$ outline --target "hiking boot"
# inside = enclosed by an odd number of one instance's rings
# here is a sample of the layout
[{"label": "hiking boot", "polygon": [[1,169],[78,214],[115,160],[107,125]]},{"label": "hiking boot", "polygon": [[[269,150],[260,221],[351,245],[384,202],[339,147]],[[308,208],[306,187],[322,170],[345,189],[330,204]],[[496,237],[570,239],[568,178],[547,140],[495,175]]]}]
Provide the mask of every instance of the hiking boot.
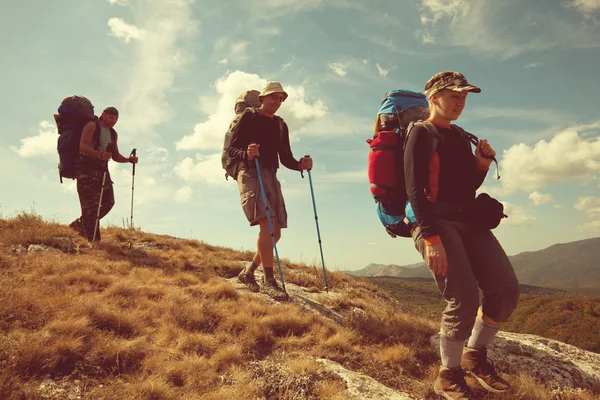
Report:
[{"label": "hiking boot", "polygon": [[476,398],[467,384],[465,380],[465,372],[461,367],[449,368],[441,366],[436,380],[434,384],[434,389],[435,393],[449,400],[471,400]]},{"label": "hiking boot", "polygon": [[83,226],[80,219],[79,218],[75,220],[69,225],[70,228],[74,230],[81,236],[86,237]]},{"label": "hiking boot", "polygon": [[480,348],[476,349],[466,347],[463,353],[461,364],[469,374],[473,376],[484,388],[493,393],[503,393],[510,389],[510,384],[498,375],[492,362],[487,357],[487,348]]},{"label": "hiking boot", "polygon": [[254,274],[247,274],[243,269],[238,275],[238,280],[248,287],[251,292],[255,292],[255,293],[260,291],[260,288],[258,284],[255,279]]},{"label": "hiking boot", "polygon": [[274,299],[278,301],[286,301],[289,299],[289,295],[280,287],[275,279],[263,279],[261,290],[264,293],[268,295]]}]

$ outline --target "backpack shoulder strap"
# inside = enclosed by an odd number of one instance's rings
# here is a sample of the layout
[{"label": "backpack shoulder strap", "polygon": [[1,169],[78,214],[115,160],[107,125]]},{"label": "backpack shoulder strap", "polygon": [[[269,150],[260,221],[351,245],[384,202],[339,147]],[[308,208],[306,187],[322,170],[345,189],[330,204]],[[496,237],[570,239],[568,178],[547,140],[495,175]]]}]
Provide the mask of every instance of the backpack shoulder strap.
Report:
[{"label": "backpack shoulder strap", "polygon": [[466,131],[461,127],[457,125],[451,124],[451,128],[461,133],[467,141],[475,146],[477,146],[477,145],[479,141],[478,137]]},{"label": "backpack shoulder strap", "polygon": [[280,137],[283,137],[284,130],[285,126],[283,118],[279,117],[280,116],[275,116],[275,117],[278,121],[280,132]]},{"label": "backpack shoulder strap", "polygon": [[[479,140],[477,136],[466,131],[461,127],[453,124],[451,127],[459,132],[464,135],[465,139],[466,139],[470,150],[470,144],[473,144],[473,146],[477,147]],[[500,178],[499,169],[499,165],[497,160],[494,156],[493,160],[496,165],[496,174],[498,181]]]},{"label": "backpack shoulder strap", "polygon": [[[409,128],[412,128],[414,125],[425,127],[430,135],[428,135],[429,139],[428,143],[429,149],[429,157],[431,157],[436,151],[439,144],[443,139],[443,138],[435,126],[435,125],[428,121],[418,120],[409,124]],[[407,136],[408,138],[409,129],[407,130]]]}]

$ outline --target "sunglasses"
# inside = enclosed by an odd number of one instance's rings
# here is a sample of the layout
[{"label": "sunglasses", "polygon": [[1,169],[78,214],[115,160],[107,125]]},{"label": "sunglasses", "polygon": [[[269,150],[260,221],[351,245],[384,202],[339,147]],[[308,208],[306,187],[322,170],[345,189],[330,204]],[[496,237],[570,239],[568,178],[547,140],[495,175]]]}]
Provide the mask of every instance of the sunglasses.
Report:
[{"label": "sunglasses", "polygon": [[282,103],[285,99],[285,96],[281,95],[280,95],[273,94],[269,96],[275,100],[280,100]]}]

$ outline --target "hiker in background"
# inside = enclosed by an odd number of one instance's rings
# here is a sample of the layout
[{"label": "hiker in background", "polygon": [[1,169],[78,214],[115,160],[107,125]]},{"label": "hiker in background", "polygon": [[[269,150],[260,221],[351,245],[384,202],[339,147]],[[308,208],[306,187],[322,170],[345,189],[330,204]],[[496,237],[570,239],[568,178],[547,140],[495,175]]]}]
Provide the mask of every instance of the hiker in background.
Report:
[{"label": "hiker in background", "polygon": [[262,197],[254,158],[259,157],[260,169],[268,203],[276,243],[281,238],[281,229],[287,227],[287,213],[280,184],[276,175],[280,160],[286,168],[297,171],[311,169],[314,163],[310,157],[304,157],[299,161],[294,158],[290,147],[288,127],[283,120],[275,114],[288,96],[279,82],[268,82],[258,97],[262,105],[257,111],[250,109],[242,114],[238,124],[234,127],[228,149],[229,157],[240,162],[240,169],[236,176],[240,193],[242,209],[251,226],[259,225],[260,229],[257,242],[257,250],[252,262],[241,271],[237,278],[255,292],[261,290],[254,277],[254,271],[262,264],[264,272],[262,287],[263,292],[278,300],[287,300],[287,294],[278,284],[273,273],[274,258],[273,253],[273,245],[266,211]]},{"label": "hiker in background", "polygon": [[[518,282],[509,259],[490,229],[480,226],[469,211],[476,200],[476,191],[484,180],[495,153],[486,140],[479,141],[474,154],[461,129],[450,123],[461,116],[469,92],[480,93],[481,89],[468,83],[462,74],[451,71],[435,74],[425,85],[431,116],[426,120],[434,125],[442,138],[436,151],[431,156],[428,151],[429,129],[418,123],[409,133],[404,153],[406,188],[410,207],[416,219],[412,232],[414,242],[434,276],[447,305],[442,315],[440,337],[441,365],[434,387],[436,393],[448,399],[470,399],[473,395],[464,378],[464,373],[470,373],[486,389],[495,393],[506,392],[511,386],[497,374],[493,365],[487,358],[487,346],[517,306],[519,294]],[[478,287],[483,291],[483,300],[480,308]]]},{"label": "hiker in background", "polygon": [[[91,241],[100,241],[100,219],[107,215],[114,205],[114,195],[112,182],[108,170],[108,162],[112,160],[121,163],[138,163],[138,158],[134,156],[126,157],[121,154],[117,145],[118,137],[114,127],[118,120],[119,113],[115,107],[108,107],[103,110],[98,122],[90,122],[85,125],[82,132],[80,144],[80,158],[77,164],[77,187],[81,208],[81,217],[72,222],[70,226]],[[105,188],[102,190],[103,179]],[[100,213],[97,212],[100,204]]]}]

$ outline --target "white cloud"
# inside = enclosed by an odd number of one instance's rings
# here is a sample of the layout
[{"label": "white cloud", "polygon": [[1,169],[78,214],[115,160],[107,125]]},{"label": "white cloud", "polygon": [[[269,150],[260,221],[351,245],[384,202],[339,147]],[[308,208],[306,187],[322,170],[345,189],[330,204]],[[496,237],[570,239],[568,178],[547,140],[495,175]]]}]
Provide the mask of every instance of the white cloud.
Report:
[{"label": "white cloud", "polygon": [[435,42],[435,36],[430,32],[432,31],[419,29],[415,33],[416,38],[424,45],[430,44],[434,44]]},{"label": "white cloud", "polygon": [[569,6],[574,7],[584,14],[591,13],[595,11],[600,10],[600,0],[574,0],[568,4]]},{"label": "white cloud", "polygon": [[583,231],[598,232],[600,232],[600,220],[590,222],[582,224],[584,225],[579,225],[578,228]]},{"label": "white cloud", "polygon": [[193,0],[175,0],[167,2],[145,2],[138,7],[134,8],[134,14],[139,21],[138,25],[144,32],[144,40],[133,42],[136,47],[135,55],[131,65],[130,74],[124,82],[125,92],[122,100],[121,113],[119,124],[122,130],[128,132],[128,137],[143,134],[146,139],[154,136],[154,127],[171,119],[172,113],[165,96],[172,87],[176,73],[191,59],[191,54],[186,49],[184,40],[198,35],[198,27],[196,22],[191,19],[192,14],[191,7]]},{"label": "white cloud", "polygon": [[192,188],[188,186],[183,186],[175,192],[174,199],[176,202],[181,203],[186,203],[190,201],[194,192]]},{"label": "white cloud", "polygon": [[220,60],[219,59],[218,64],[224,65],[227,65],[228,63],[228,59],[226,58],[224,58]]},{"label": "white cloud", "polygon": [[532,225],[536,218],[535,216],[528,214],[524,208],[520,206],[505,202],[501,202],[504,206],[504,213],[509,217],[502,219],[501,224],[504,224],[512,226]]},{"label": "white cloud", "polygon": [[276,36],[281,34],[281,30],[277,27],[273,26],[270,26],[266,27],[260,27],[254,31],[257,34],[265,36]]},{"label": "white cloud", "polygon": [[525,8],[520,0],[486,1],[446,0],[421,0],[421,22],[432,34],[440,44],[466,48],[478,55],[507,59],[527,52],[537,52],[556,47],[591,47],[595,48],[600,46],[600,32],[595,23],[581,26],[580,22],[555,7],[549,7],[544,3],[530,4]]},{"label": "white cloud", "polygon": [[468,13],[469,7],[469,3],[464,0],[422,0],[421,9],[426,11],[420,15],[421,19],[421,23],[425,25],[437,23],[442,17],[450,17],[454,18],[459,17],[463,17]]},{"label": "white cloud", "polygon": [[333,63],[329,64],[329,68],[337,75],[341,77],[345,77],[347,75],[348,71],[349,62],[344,62],[346,63]]},{"label": "white cloud", "polygon": [[58,139],[57,126],[49,121],[41,121],[38,126],[38,135],[34,136],[26,137],[20,140],[21,144],[19,147],[11,146],[11,150],[15,152],[21,157],[28,157],[47,156],[52,155],[57,157],[57,164],[58,162],[57,143]]},{"label": "white cloud", "polygon": [[[193,133],[184,137],[176,143],[176,150],[211,149],[222,149],[224,136],[234,115],[234,109],[235,99],[243,92],[250,89],[261,90],[267,81],[255,74],[251,74],[241,71],[235,71],[217,79],[215,86],[217,97],[214,101],[210,98],[203,101],[203,111],[209,115],[206,120],[195,125]],[[327,107],[322,101],[317,100],[310,104],[306,101],[306,89],[302,86],[287,85],[284,81],[282,85],[290,97],[283,103],[278,113],[286,122],[290,130],[291,137],[313,121],[324,117],[327,113]]]},{"label": "white cloud", "polygon": [[579,197],[576,204],[573,206],[576,210],[584,212],[587,215],[592,218],[600,217],[600,197],[585,196],[587,197]]},{"label": "white cloud", "polygon": [[144,31],[138,28],[134,25],[126,23],[123,19],[119,18],[112,18],[108,20],[108,26],[110,27],[112,35],[123,40],[125,43],[129,43],[130,39],[138,40],[142,39],[144,35]]},{"label": "white cloud", "polygon": [[533,204],[536,206],[544,204],[550,204],[553,202],[553,198],[550,194],[546,194],[536,191],[529,194],[529,199],[532,200]]},{"label": "white cloud", "polygon": [[380,76],[385,77],[387,77],[391,69],[392,68],[385,69],[380,66],[378,62],[376,65]]},{"label": "white cloud", "polygon": [[242,64],[247,61],[249,57],[247,53],[249,44],[251,44],[247,41],[232,41],[230,38],[222,37],[217,39],[214,43],[214,48],[216,52],[220,53],[224,53],[224,58],[218,63],[227,64],[233,63]]},{"label": "white cloud", "polygon": [[541,64],[539,63],[531,63],[524,65],[524,67],[522,68],[528,69],[533,68],[537,68],[541,66]]},{"label": "white cloud", "polygon": [[115,4],[123,6],[128,4],[128,0],[108,0],[108,3],[112,5],[116,5]]},{"label": "white cloud", "polygon": [[225,180],[225,172],[222,168],[220,159],[221,153],[216,153],[207,156],[199,154],[196,155],[196,161],[188,156],[173,168],[173,172],[182,179],[187,182],[205,182],[214,185],[224,185],[231,183],[231,179]]},{"label": "white cloud", "polygon": [[587,182],[598,179],[597,174],[600,169],[600,137],[586,139],[580,135],[585,133],[586,129],[597,125],[591,124],[586,126],[576,126],[560,132],[548,141],[543,140],[530,147],[524,144],[515,145],[504,151],[503,158],[501,162],[502,178],[501,182],[506,193],[512,193],[517,190],[532,191],[564,182],[582,181]]},{"label": "white cloud", "polygon": [[167,149],[163,148],[159,148],[155,147],[156,148],[149,148],[147,151],[147,155],[150,161],[153,162],[164,162],[168,161],[169,152]]}]

